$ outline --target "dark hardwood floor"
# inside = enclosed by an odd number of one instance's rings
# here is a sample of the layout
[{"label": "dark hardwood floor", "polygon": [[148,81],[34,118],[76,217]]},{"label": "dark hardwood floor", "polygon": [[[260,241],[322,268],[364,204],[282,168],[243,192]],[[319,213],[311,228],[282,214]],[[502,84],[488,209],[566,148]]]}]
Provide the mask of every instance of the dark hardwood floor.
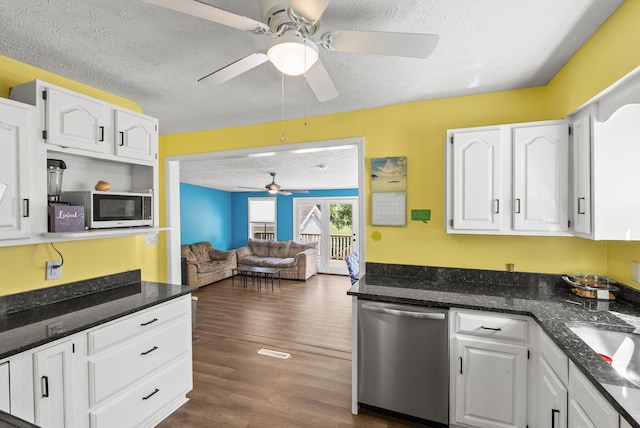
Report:
[{"label": "dark hardwood floor", "polygon": [[[195,295],[199,298],[197,316],[198,324],[192,332],[197,339],[193,346],[194,388],[188,395],[189,401],[158,426],[162,428],[178,427],[406,427],[418,425],[371,412],[362,412],[358,415],[351,415],[351,298],[345,294],[351,283],[346,276],[318,275],[305,282],[282,280],[282,287],[243,288],[237,280],[233,288],[230,279],[203,287]],[[261,348],[292,354],[290,359],[281,359],[257,354]]]}]

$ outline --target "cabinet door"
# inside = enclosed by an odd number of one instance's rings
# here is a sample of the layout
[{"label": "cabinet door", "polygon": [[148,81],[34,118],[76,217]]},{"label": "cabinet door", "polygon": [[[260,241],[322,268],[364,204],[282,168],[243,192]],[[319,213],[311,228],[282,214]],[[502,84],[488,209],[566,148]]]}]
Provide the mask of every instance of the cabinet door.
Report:
[{"label": "cabinet door", "polygon": [[501,154],[501,133],[499,129],[464,132],[452,134],[452,186],[451,190],[453,201],[453,218],[450,228],[464,230],[501,230],[501,210],[504,210],[504,203],[501,199],[500,185],[502,180]]},{"label": "cabinet door", "polygon": [[549,364],[544,358],[540,358],[540,372],[538,378],[538,387],[537,416],[538,422],[537,426],[541,428],[567,428],[567,388],[554,372]]},{"label": "cabinet door", "polygon": [[29,164],[28,154],[29,150],[29,129],[30,109],[12,101],[0,101],[0,151],[2,155],[0,159],[0,239],[8,239],[29,237],[31,225],[29,214],[29,176],[28,172]]},{"label": "cabinet door", "polygon": [[127,111],[117,109],[114,111],[115,125],[115,154],[119,156],[137,159],[154,161],[156,157],[158,138],[157,120],[146,116]]},{"label": "cabinet door", "polygon": [[72,341],[66,341],[33,354],[34,370],[35,423],[44,428],[69,427],[73,425],[72,410],[73,399],[72,388],[72,370],[71,355],[73,351],[73,345]]},{"label": "cabinet door", "polygon": [[10,397],[10,384],[9,361],[0,364],[0,410],[11,414]]},{"label": "cabinet door", "polygon": [[569,368],[569,383],[568,428],[582,428],[586,427],[603,428],[619,428],[619,415],[615,410],[576,367],[572,362]]},{"label": "cabinet door", "polygon": [[455,419],[457,423],[467,424],[476,427],[489,428],[522,427],[526,426],[527,354],[526,346],[462,337],[457,337],[457,353],[459,368],[456,378],[455,411]]},{"label": "cabinet door", "polygon": [[45,110],[46,142],[52,144],[95,152],[104,152],[105,136],[105,127],[107,107],[98,101],[76,94],[52,88],[46,88],[46,106]]},{"label": "cabinet door", "polygon": [[513,167],[514,203],[513,226],[514,230],[529,231],[550,231],[559,232],[568,230],[568,142],[569,132],[567,124],[552,124],[521,127],[514,127],[513,132],[513,141],[514,163]]},{"label": "cabinet door", "polygon": [[572,215],[574,232],[587,235],[591,233],[591,127],[591,120],[588,114],[573,123],[573,138],[572,142],[573,154],[573,190],[572,201],[573,209]]}]

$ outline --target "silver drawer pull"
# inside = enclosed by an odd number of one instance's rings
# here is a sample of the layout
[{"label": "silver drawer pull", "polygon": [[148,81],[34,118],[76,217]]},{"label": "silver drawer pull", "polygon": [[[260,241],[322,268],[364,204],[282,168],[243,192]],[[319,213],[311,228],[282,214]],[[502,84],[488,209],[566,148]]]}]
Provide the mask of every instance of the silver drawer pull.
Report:
[{"label": "silver drawer pull", "polygon": [[154,395],[158,393],[159,391],[159,390],[157,387],[155,390],[148,395],[143,397],[143,398],[141,399],[146,400],[150,398]]},{"label": "silver drawer pull", "polygon": [[501,331],[501,328],[494,328],[482,326],[479,328],[486,330],[497,331]]},{"label": "silver drawer pull", "polygon": [[147,355],[152,352],[158,349],[158,346],[154,346],[154,347],[144,352],[141,352],[141,354],[142,356]]},{"label": "silver drawer pull", "polygon": [[142,326],[146,326],[158,321],[158,318],[155,318],[147,322],[139,324]]}]

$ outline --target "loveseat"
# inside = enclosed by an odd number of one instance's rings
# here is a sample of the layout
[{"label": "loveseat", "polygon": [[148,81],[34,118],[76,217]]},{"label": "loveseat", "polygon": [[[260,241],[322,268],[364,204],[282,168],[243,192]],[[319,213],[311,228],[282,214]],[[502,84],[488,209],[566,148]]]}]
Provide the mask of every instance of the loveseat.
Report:
[{"label": "loveseat", "polygon": [[238,266],[250,266],[272,268],[280,269],[281,278],[301,280],[306,280],[317,273],[317,259],[318,255],[317,242],[280,241],[274,241],[254,239],[250,238],[247,246],[240,248],[236,250]]},{"label": "loveseat", "polygon": [[181,256],[186,258],[186,285],[197,286],[201,286],[215,282],[232,276],[232,270],[237,267],[236,251],[232,250],[228,251],[215,249],[210,242],[205,241],[193,244],[181,246]]}]

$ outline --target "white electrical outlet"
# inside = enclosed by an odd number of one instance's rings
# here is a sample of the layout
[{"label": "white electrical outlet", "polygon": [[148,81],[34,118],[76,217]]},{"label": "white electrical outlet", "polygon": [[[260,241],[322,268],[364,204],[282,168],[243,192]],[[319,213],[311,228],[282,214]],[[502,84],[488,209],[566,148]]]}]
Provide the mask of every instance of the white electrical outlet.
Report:
[{"label": "white electrical outlet", "polygon": [[640,283],[640,262],[638,262],[632,261],[632,280],[636,282]]},{"label": "white electrical outlet", "polygon": [[46,264],[46,280],[50,280],[59,279],[61,278],[61,267],[62,261],[60,260],[57,260],[53,261],[47,261]]}]

